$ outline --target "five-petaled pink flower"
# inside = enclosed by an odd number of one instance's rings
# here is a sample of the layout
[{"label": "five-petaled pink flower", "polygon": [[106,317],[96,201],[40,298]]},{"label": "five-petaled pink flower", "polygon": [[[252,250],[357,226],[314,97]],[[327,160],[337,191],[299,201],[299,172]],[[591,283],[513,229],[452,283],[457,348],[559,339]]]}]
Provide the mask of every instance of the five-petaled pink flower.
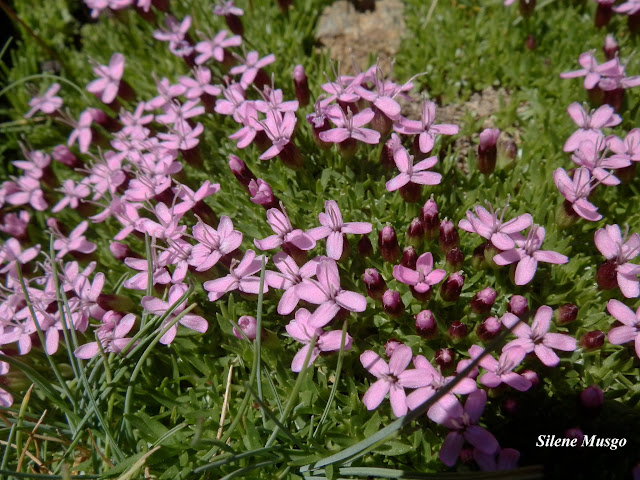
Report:
[{"label": "five-petaled pink flower", "polygon": [[572,120],[578,125],[579,129],[574,132],[567,140],[563,148],[564,152],[572,152],[577,149],[582,141],[589,140],[596,144],[598,139],[604,137],[601,129],[605,127],[612,127],[620,124],[622,120],[620,116],[615,113],[614,109],[610,106],[605,104],[589,114],[584,109],[579,103],[575,102],[567,107],[567,111]]},{"label": "five-petaled pink flower", "polygon": [[394,191],[410,183],[425,185],[437,185],[441,183],[442,175],[438,173],[426,171],[434,166],[437,162],[437,157],[433,156],[423,160],[414,165],[414,158],[404,147],[400,146],[394,150],[393,154],[394,162],[401,173],[397,176],[387,182],[385,186],[388,191]]},{"label": "five-petaled pink flower", "polygon": [[610,299],[607,305],[607,309],[614,318],[624,325],[616,327],[611,329],[608,335],[609,342],[615,345],[619,345],[634,341],[636,355],[640,358],[640,306],[635,314],[631,309],[618,300]]},{"label": "five-petaled pink flower", "polygon": [[515,285],[525,285],[532,280],[536,272],[539,261],[556,264],[563,264],[568,262],[568,257],[557,252],[540,250],[545,237],[545,228],[538,225],[532,225],[526,238],[520,234],[515,234],[515,243],[517,248],[504,251],[494,256],[493,261],[499,265],[505,265],[517,263],[515,271]]},{"label": "five-petaled pink flower", "polygon": [[304,232],[300,229],[293,229],[287,214],[278,209],[272,208],[267,211],[267,222],[276,234],[269,236],[262,240],[254,239],[254,243],[256,247],[263,251],[273,249],[285,244],[291,244],[300,249],[305,251],[313,249],[316,243],[312,236]]},{"label": "five-petaled pink flower", "polygon": [[327,109],[327,114],[331,120],[338,127],[319,133],[319,136],[322,141],[330,143],[340,143],[351,138],[357,140],[370,144],[375,144],[379,143],[380,137],[380,133],[374,130],[362,127],[373,119],[375,113],[368,107],[355,115],[353,115],[349,107],[346,115],[339,105],[333,105]]},{"label": "five-petaled pink flower", "polygon": [[434,145],[435,139],[435,135],[456,135],[459,130],[458,126],[451,124],[440,124],[434,125],[436,108],[435,103],[428,101],[424,101],[422,107],[422,115],[420,120],[413,120],[402,118],[393,128],[399,133],[410,135],[414,134],[418,136],[418,142],[420,151],[425,154],[431,151]]},{"label": "five-petaled pink flower", "polygon": [[247,55],[243,63],[230,69],[230,73],[233,75],[241,74],[240,85],[246,90],[252,83],[255,79],[260,69],[274,62],[276,57],[272,54],[270,54],[260,59],[257,51],[250,51]]},{"label": "five-petaled pink flower", "polygon": [[594,187],[591,181],[591,175],[588,169],[584,167],[581,167],[573,173],[573,179],[569,177],[565,170],[561,168],[556,169],[553,176],[556,186],[565,199],[571,204],[573,210],[581,217],[590,221],[597,221],[602,219],[602,215],[597,212],[598,208],[588,201],[588,197]]},{"label": "five-petaled pink flower", "polygon": [[640,273],[640,266],[629,262],[640,253],[640,236],[636,232],[627,238],[628,232],[623,239],[619,225],[608,225],[603,229],[599,229],[594,236],[594,242],[599,251],[609,260],[614,261],[616,265],[616,273],[618,285],[623,294],[627,298],[632,298],[640,295],[640,286],[638,280],[638,276]]},{"label": "five-petaled pink flower", "polygon": [[552,349],[564,351],[574,351],[577,346],[576,339],[568,335],[557,333],[549,333],[553,312],[551,308],[547,306],[541,306],[536,313],[531,327],[509,312],[502,316],[502,322],[509,328],[515,325],[512,331],[518,338],[506,344],[503,349],[503,353],[512,348],[521,348],[527,353],[535,352],[541,362],[547,366],[552,367],[556,366],[560,363],[560,359]]},{"label": "five-petaled pink flower", "polygon": [[80,346],[74,351],[74,355],[78,358],[83,359],[89,359],[95,357],[100,351],[100,349],[106,353],[120,353],[129,344],[132,339],[124,336],[133,328],[135,322],[135,315],[129,313],[123,317],[115,311],[109,311],[104,316],[102,320],[102,324],[97,328],[96,333],[97,341],[88,343]]},{"label": "five-petaled pink flower", "polygon": [[368,350],[361,354],[360,359],[362,366],[378,379],[369,387],[362,400],[369,411],[378,407],[389,392],[393,414],[398,417],[404,416],[408,410],[404,388],[418,388],[427,386],[432,378],[420,369],[414,369],[406,370],[412,359],[412,351],[408,346],[401,344],[396,347],[390,357],[389,365],[375,352]]},{"label": "five-petaled pink flower", "polygon": [[89,83],[86,88],[89,92],[98,96],[103,103],[108,104],[112,103],[117,96],[120,83],[124,70],[125,62],[125,57],[120,53],[115,53],[111,58],[108,66],[100,65],[93,69],[94,73],[101,78],[99,78]]},{"label": "five-petaled pink flower", "polygon": [[461,229],[471,233],[475,233],[488,240],[490,240],[493,245],[502,250],[507,250],[515,247],[515,243],[513,235],[518,233],[530,226],[533,221],[532,216],[528,213],[520,215],[506,222],[502,222],[508,205],[508,202],[502,210],[495,211],[487,201],[488,211],[483,206],[475,206],[475,215],[470,211],[465,212],[467,219],[460,220],[458,226]]},{"label": "five-petaled pink flower", "polygon": [[193,228],[193,236],[199,243],[194,246],[187,261],[189,264],[196,267],[196,271],[200,272],[208,270],[214,266],[221,258],[237,249],[241,244],[243,236],[241,232],[233,229],[233,224],[230,218],[226,216],[221,216],[217,231],[203,222],[198,222]]},{"label": "five-petaled pink flower", "polygon": [[[213,280],[205,282],[203,288],[209,292],[208,297],[210,301],[216,301],[227,293],[238,289],[241,293],[256,294],[260,293],[260,277],[253,275],[260,271],[264,256],[257,256],[253,250],[247,250],[243,258],[239,264],[231,265],[230,272],[227,276]],[[263,294],[268,291],[269,276],[270,272],[265,272],[265,279],[263,289]]]},{"label": "five-petaled pink flower", "polygon": [[316,241],[327,237],[327,255],[335,260],[339,260],[343,253],[344,243],[343,234],[366,234],[372,232],[372,225],[367,222],[344,222],[340,210],[336,201],[329,200],[325,202],[325,212],[320,213],[318,217],[322,226],[313,228],[307,232]]},{"label": "five-petaled pink flower", "polygon": [[61,87],[58,83],[53,83],[42,96],[34,97],[29,101],[29,105],[31,108],[24,116],[25,118],[29,118],[39,111],[41,111],[46,114],[52,114],[63,106],[63,101],[61,97],[55,96]]},{"label": "five-petaled pink flower", "polygon": [[432,286],[442,281],[446,275],[445,271],[441,269],[433,270],[433,258],[432,253],[428,252],[421,255],[416,262],[416,270],[410,269],[402,265],[395,265],[393,271],[393,275],[395,279],[405,284],[412,286],[419,293],[425,293],[429,291]]},{"label": "five-petaled pink flower", "polygon": [[[508,349],[503,352],[498,360],[490,355],[485,355],[478,364],[488,371],[479,379],[480,383],[490,388],[495,388],[501,384],[504,383],[520,391],[526,391],[532,386],[531,382],[523,376],[512,371],[521,364],[527,352],[523,349],[514,347]],[[483,348],[477,345],[473,345],[469,350],[469,355],[473,360],[482,354]]]}]

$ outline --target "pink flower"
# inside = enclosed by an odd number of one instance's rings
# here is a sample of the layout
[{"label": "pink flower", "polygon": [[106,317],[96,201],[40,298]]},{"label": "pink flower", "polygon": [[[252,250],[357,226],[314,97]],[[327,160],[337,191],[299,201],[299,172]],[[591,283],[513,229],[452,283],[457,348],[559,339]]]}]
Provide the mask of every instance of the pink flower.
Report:
[{"label": "pink flower", "polygon": [[450,124],[442,124],[434,125],[435,120],[436,104],[430,101],[424,101],[422,107],[422,115],[419,121],[402,118],[393,128],[399,133],[411,135],[412,134],[418,135],[419,147],[421,152],[426,154],[432,150],[435,140],[436,134],[445,135],[456,135],[459,130],[458,126]]},{"label": "pink flower", "polygon": [[80,201],[89,196],[90,190],[88,186],[82,183],[75,183],[72,179],[68,179],[63,182],[62,191],[64,194],[63,198],[50,210],[54,213],[58,212],[69,206],[73,209],[78,208]]},{"label": "pink flower", "polygon": [[273,144],[270,148],[265,151],[259,158],[262,160],[269,160],[282,152],[286,145],[290,143],[297,122],[297,118],[294,112],[288,111],[283,114],[275,111],[268,111],[266,118],[261,124],[265,132]]},{"label": "pink flower", "polygon": [[61,97],[55,96],[61,87],[58,83],[53,83],[41,97],[33,97],[29,102],[29,106],[32,108],[23,116],[26,118],[30,118],[36,113],[40,111],[46,114],[51,114],[60,109],[63,105],[63,101]]},{"label": "pink flower", "polygon": [[570,178],[564,169],[560,168],[556,169],[553,176],[556,186],[565,199],[571,204],[573,210],[581,217],[590,221],[599,221],[603,216],[597,212],[598,208],[588,201],[588,197],[594,187],[591,183],[591,176],[587,168],[581,167],[573,173],[573,179]]},{"label": "pink flower", "polygon": [[[490,388],[495,388],[504,383],[520,391],[527,391],[531,386],[531,382],[521,375],[512,371],[521,364],[527,352],[521,348],[514,347],[504,351],[498,360],[489,355],[485,355],[478,364],[488,371],[480,378],[480,383]],[[469,350],[469,355],[473,360],[482,354],[483,348],[477,345],[473,345]]]},{"label": "pink flower", "polygon": [[254,203],[260,205],[269,205],[273,203],[275,199],[272,189],[268,183],[261,179],[256,180],[252,179],[249,183],[248,188],[251,195],[250,200]]},{"label": "pink flower", "polygon": [[418,259],[416,265],[416,270],[412,270],[402,265],[398,265],[394,266],[393,273],[394,278],[402,283],[413,286],[418,293],[425,293],[429,291],[432,286],[442,281],[446,275],[445,271],[441,269],[433,270],[433,258],[431,253],[428,252],[421,255]]},{"label": "pink flower", "polygon": [[[172,285],[169,291],[168,298],[166,302],[154,297],[148,296],[144,296],[141,301],[143,308],[154,315],[161,316],[166,313],[169,308],[178,302],[188,289],[186,285],[182,284]],[[208,328],[208,323],[204,318],[198,315],[187,313],[177,322],[190,329],[204,334]],[[176,306],[172,313],[166,317],[161,327],[163,329],[186,308],[186,300]],[[160,339],[159,342],[166,345],[172,343],[177,333],[177,325],[174,324]]]},{"label": "pink flower", "polygon": [[185,98],[189,100],[193,100],[198,98],[205,94],[216,96],[220,94],[222,90],[219,86],[211,84],[211,71],[205,67],[197,67],[193,72],[193,77],[184,76],[179,78],[179,83],[185,87]]},{"label": "pink flower", "polygon": [[[312,339],[316,336],[316,341],[310,356],[308,366],[312,365],[320,353],[340,350],[342,335],[342,331],[338,330],[326,332],[319,328],[315,328],[309,325],[309,320],[312,314],[307,310],[302,308],[296,311],[295,318],[285,327],[288,334],[297,341],[306,345],[302,349],[298,351],[293,360],[291,366],[292,372],[300,372],[304,367],[304,362],[308,353]],[[346,350],[350,350],[352,345],[352,337],[346,333],[344,348]]]},{"label": "pink flower", "polygon": [[96,330],[97,341],[88,343],[80,346],[74,351],[74,355],[78,358],[83,359],[89,359],[94,357],[100,352],[100,346],[105,353],[120,353],[129,343],[132,339],[124,336],[134,327],[136,317],[132,314],[128,314],[123,317],[119,314],[113,311],[108,311],[103,318],[102,323]]},{"label": "pink flower", "polygon": [[299,249],[307,251],[315,247],[315,241],[311,235],[305,233],[299,229],[293,229],[287,214],[273,207],[267,211],[267,221],[275,234],[261,240],[254,239],[254,244],[261,250],[268,250],[276,248],[284,244],[292,244]]},{"label": "pink flower", "polygon": [[21,176],[14,182],[5,182],[3,186],[6,202],[12,205],[24,205],[28,204],[38,211],[43,211],[47,209],[47,204],[44,198],[44,194],[39,180],[28,176]]},{"label": "pink flower", "polygon": [[234,67],[230,69],[230,74],[235,75],[242,74],[240,85],[246,90],[254,81],[260,69],[274,62],[276,57],[272,54],[270,54],[260,59],[257,51],[249,51],[243,64]]},{"label": "pink flower", "polygon": [[89,108],[81,113],[78,122],[69,137],[67,145],[72,146],[74,142],[78,141],[79,149],[81,153],[87,153],[93,136],[91,127],[93,122],[93,117]]},{"label": "pink flower", "polygon": [[623,239],[619,225],[608,225],[603,229],[599,229],[594,236],[594,242],[599,251],[609,260],[615,261],[616,267],[616,273],[618,285],[626,298],[632,298],[640,295],[640,288],[638,280],[638,276],[640,273],[640,265],[632,264],[630,261],[640,253],[640,236],[636,233],[627,238],[628,231]]},{"label": "pink flower", "polygon": [[59,231],[56,235],[59,238],[54,241],[53,246],[54,250],[57,251],[56,260],[60,260],[65,255],[70,252],[79,252],[85,254],[95,252],[97,245],[87,240],[83,234],[88,229],[88,221],[85,220],[75,227],[66,239]]},{"label": "pink flower", "polygon": [[339,208],[337,202],[333,200],[325,201],[325,212],[319,214],[318,218],[322,226],[313,228],[307,232],[316,241],[327,237],[327,255],[335,260],[339,260],[343,252],[344,234],[366,234],[372,232],[372,227],[370,223],[366,222],[343,222],[342,216]]},{"label": "pink flower", "polygon": [[319,136],[322,141],[330,143],[340,143],[351,138],[370,144],[375,144],[379,143],[380,137],[380,133],[374,130],[361,127],[371,121],[375,114],[369,107],[354,115],[349,108],[346,116],[342,108],[336,105],[329,107],[327,113],[332,122],[338,127],[326,131],[320,132]]},{"label": "pink flower", "polygon": [[566,109],[572,120],[578,125],[579,129],[568,138],[563,148],[564,152],[571,152],[577,149],[581,141],[589,140],[595,143],[604,136],[601,129],[605,127],[612,127],[620,124],[622,120],[620,116],[616,114],[613,108],[608,105],[603,105],[589,115],[579,103],[574,102]]},{"label": "pink flower", "polygon": [[125,61],[125,57],[120,53],[114,53],[111,58],[108,66],[101,65],[93,69],[94,73],[101,78],[99,78],[89,83],[86,88],[91,93],[95,94],[103,103],[108,104],[112,103],[115,99],[118,93],[119,85],[124,71]]},{"label": "pink flower", "polygon": [[477,425],[486,405],[487,397],[486,391],[480,389],[471,393],[467,398],[464,409],[457,399],[449,397],[444,397],[429,410],[428,415],[431,420],[448,428],[452,431],[447,435],[439,453],[440,460],[446,465],[450,467],[456,463],[465,441],[484,453],[491,455],[495,454],[500,448],[498,443],[494,436],[484,428]]},{"label": "pink flower", "polygon": [[297,294],[299,298],[313,304],[319,304],[309,321],[309,325],[315,328],[321,328],[330,322],[342,308],[354,312],[363,312],[366,308],[366,298],[358,293],[342,289],[336,261],[326,257],[318,262],[316,273],[317,280],[306,278],[297,288]]},{"label": "pink flower", "polygon": [[539,261],[556,264],[563,264],[568,262],[568,257],[553,251],[546,251],[540,250],[545,237],[545,228],[534,224],[530,229],[526,238],[519,233],[515,239],[516,248],[504,251],[494,256],[493,260],[499,265],[505,265],[517,263],[515,274],[515,285],[524,285],[530,282],[534,277]]},{"label": "pink flower", "polygon": [[195,49],[200,54],[195,57],[195,64],[201,65],[211,58],[213,58],[219,62],[223,62],[226,48],[238,46],[242,45],[242,38],[238,35],[227,38],[228,33],[225,29],[216,34],[214,38],[202,41],[196,44]]},{"label": "pink flower", "polygon": [[5,241],[3,246],[0,250],[0,274],[6,274],[17,283],[18,275],[17,266],[26,264],[37,257],[40,252],[40,244],[23,250],[19,241],[15,238],[10,238]]},{"label": "pink flower", "polygon": [[389,392],[390,400],[393,412],[396,417],[404,416],[407,412],[406,396],[404,388],[414,388],[425,387],[432,380],[419,369],[406,370],[412,358],[412,350],[407,346],[402,344],[397,346],[391,355],[388,365],[378,354],[370,350],[365,351],[360,357],[361,365],[379,380],[371,385],[363,397],[362,401],[369,411],[378,407]]},{"label": "pink flower", "polygon": [[272,288],[285,290],[278,305],[277,310],[280,315],[288,315],[295,309],[298,304],[300,298],[297,293],[297,286],[302,283],[305,279],[313,277],[316,274],[318,259],[312,259],[299,268],[296,263],[290,256],[283,252],[278,252],[273,258],[274,263],[280,272],[271,272],[268,277],[269,285]]},{"label": "pink flower", "polygon": [[611,329],[608,335],[609,342],[615,345],[619,345],[634,341],[636,354],[640,359],[640,307],[634,315],[632,310],[621,302],[612,298],[607,305],[607,309],[614,318],[624,325],[617,327]]},{"label": "pink flower", "polygon": [[[261,270],[263,256],[256,257],[254,250],[247,250],[243,258],[239,264],[231,265],[229,275],[218,279],[205,282],[203,286],[209,292],[208,297],[210,301],[215,301],[222,297],[226,293],[236,290],[244,293],[255,294],[259,293],[260,278],[253,275]],[[268,292],[269,275],[265,271],[265,277],[263,293]]]},{"label": "pink flower", "polygon": [[502,222],[508,205],[508,202],[502,210],[495,211],[487,201],[489,211],[479,205],[474,208],[476,216],[470,211],[466,212],[467,219],[461,219],[457,227],[468,232],[475,233],[488,240],[490,240],[493,245],[502,250],[507,250],[515,247],[514,235],[531,226],[533,220],[531,215],[527,213],[516,217],[506,222]]},{"label": "pink flower", "polygon": [[233,229],[233,224],[230,218],[222,215],[217,230],[202,222],[198,222],[193,228],[193,236],[199,243],[192,248],[188,261],[189,264],[196,267],[196,271],[200,272],[208,270],[214,266],[221,258],[237,249],[241,244],[243,236],[241,232]]},{"label": "pink flower", "polygon": [[548,332],[550,326],[553,313],[552,309],[547,306],[541,306],[536,313],[531,328],[525,323],[520,321],[515,315],[506,312],[501,321],[509,328],[515,325],[512,331],[519,338],[510,342],[503,347],[503,353],[513,348],[521,348],[527,353],[535,352],[541,362],[547,366],[552,367],[556,366],[560,363],[560,359],[552,349],[567,351],[574,351],[577,347],[576,339],[570,336],[562,334]]},{"label": "pink flower", "polygon": [[628,166],[632,163],[628,157],[618,156],[605,157],[606,152],[604,139],[600,139],[595,143],[588,140],[580,143],[577,149],[573,152],[572,159],[575,164],[587,168],[590,172],[600,183],[610,186],[619,184],[620,180],[611,173],[608,169],[620,169]]},{"label": "pink flower", "polygon": [[442,178],[442,174],[425,171],[431,168],[437,163],[437,157],[433,156],[423,160],[415,165],[413,163],[414,158],[404,147],[400,146],[394,150],[393,154],[394,162],[401,173],[397,176],[387,182],[385,186],[388,191],[394,191],[410,183],[425,185],[436,185],[440,184]]}]

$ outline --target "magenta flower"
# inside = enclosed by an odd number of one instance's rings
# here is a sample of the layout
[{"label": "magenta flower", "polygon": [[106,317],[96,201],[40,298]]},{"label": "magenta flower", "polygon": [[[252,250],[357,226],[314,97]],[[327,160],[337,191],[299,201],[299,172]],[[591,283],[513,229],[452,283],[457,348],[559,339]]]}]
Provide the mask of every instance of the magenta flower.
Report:
[{"label": "magenta flower", "polygon": [[0,274],[7,274],[10,278],[6,286],[11,286],[12,281],[18,279],[18,272],[17,268],[18,264],[23,265],[36,258],[40,252],[40,244],[23,250],[19,241],[15,238],[8,238],[5,242],[3,246],[0,250]]},{"label": "magenta flower", "polygon": [[[320,353],[340,350],[342,335],[342,331],[337,330],[326,332],[319,328],[312,327],[309,323],[312,314],[307,310],[303,308],[296,311],[295,318],[285,327],[288,334],[297,341],[306,345],[302,349],[298,351],[293,360],[291,366],[292,372],[300,372],[304,367],[304,363],[312,340],[315,335],[316,341],[310,356],[308,366],[312,365]],[[345,338],[344,350],[350,350],[352,345],[352,337],[347,334]]]},{"label": "magenta flower", "polygon": [[372,231],[372,227],[370,223],[366,222],[343,222],[342,216],[339,208],[337,202],[333,200],[325,201],[325,212],[319,214],[318,218],[322,226],[313,228],[306,233],[316,240],[327,238],[327,255],[335,260],[339,260],[343,254],[344,242],[343,234],[367,234]]},{"label": "magenta flower", "polygon": [[208,68],[200,66],[193,70],[193,77],[185,76],[179,78],[179,83],[185,87],[185,98],[189,100],[193,100],[197,99],[203,95],[207,94],[215,97],[220,94],[222,90],[219,86],[211,84],[211,72]]},{"label": "magenta flower", "polygon": [[627,238],[628,231],[623,239],[619,225],[608,225],[603,229],[599,229],[594,236],[594,242],[599,251],[609,260],[614,262],[616,266],[616,273],[618,286],[626,298],[633,298],[640,295],[640,286],[638,280],[638,276],[640,273],[640,265],[632,264],[630,261],[640,253],[640,236],[636,233]]},{"label": "magenta flower", "polygon": [[606,152],[604,139],[600,139],[595,144],[589,140],[581,142],[576,150],[572,154],[572,161],[577,165],[587,168],[593,176],[601,183],[608,186],[616,185],[620,184],[620,180],[607,169],[620,169],[628,166],[632,163],[628,157],[618,156],[605,157]]},{"label": "magenta flower", "polygon": [[36,113],[40,111],[46,114],[51,114],[60,109],[63,105],[63,101],[61,97],[56,96],[61,87],[58,83],[53,83],[41,97],[33,97],[29,102],[29,106],[32,108],[23,116],[26,118],[31,118]]},{"label": "magenta flower", "polygon": [[380,133],[374,130],[366,128],[360,128],[372,120],[375,114],[370,108],[365,109],[355,115],[354,116],[349,108],[346,115],[339,105],[334,105],[328,108],[327,114],[331,120],[338,127],[326,131],[320,132],[319,137],[322,141],[330,143],[340,143],[351,138],[370,144],[375,144],[379,143],[380,137]]},{"label": "magenta flower", "polygon": [[70,252],[79,252],[84,254],[88,254],[93,252],[97,249],[97,245],[87,240],[83,234],[89,226],[88,222],[86,220],[82,222],[72,230],[68,237],[64,237],[59,231],[56,235],[58,238],[54,241],[53,246],[54,250],[57,251],[56,260],[60,260],[65,255]]},{"label": "magenta flower", "polygon": [[221,90],[224,97],[216,100],[214,111],[222,115],[232,115],[235,121],[242,124],[242,111],[240,110],[246,101],[245,96],[245,90],[238,84],[230,84],[226,89]]},{"label": "magenta flower", "polygon": [[[508,204],[501,210],[494,211],[488,202],[489,211],[479,205],[475,207],[475,215],[470,211],[466,212],[467,219],[460,220],[458,226],[461,229],[471,233],[476,233],[482,237],[490,240],[493,245],[502,250],[507,250],[515,247],[514,235],[531,226],[533,220],[531,215],[527,213],[516,217],[506,222],[502,222],[506,211]],[[498,219],[498,213],[500,213],[500,217]]]},{"label": "magenta flower", "polygon": [[307,278],[298,285],[296,293],[300,299],[319,306],[312,315],[309,321],[309,325],[315,328],[321,328],[330,322],[342,308],[352,312],[363,312],[366,308],[366,298],[358,293],[342,289],[336,261],[326,257],[318,262],[316,273],[317,280]]},{"label": "magenta flower", "polygon": [[[253,275],[261,270],[263,256],[256,257],[254,250],[247,250],[243,258],[240,262],[231,265],[229,275],[218,279],[205,282],[203,286],[209,292],[208,297],[210,301],[216,301],[225,294],[238,289],[241,293],[256,294],[260,293],[260,278]],[[265,277],[263,293],[268,292],[268,284],[269,272],[265,272]]]},{"label": "magenta flower", "polygon": [[261,124],[265,132],[273,144],[270,148],[265,151],[259,158],[262,160],[269,160],[282,152],[283,150],[291,141],[297,121],[295,113],[291,111],[285,112],[284,114],[273,111],[269,111],[265,120]]},{"label": "magenta flower", "polygon": [[563,196],[571,205],[576,214],[585,219],[591,221],[597,221],[602,219],[602,215],[597,212],[598,208],[588,201],[588,197],[594,187],[591,183],[591,175],[588,169],[584,167],[581,167],[573,173],[573,179],[571,179],[564,169],[560,168],[556,169],[553,176],[557,188]]},{"label": "magenta flower", "polygon": [[393,412],[396,417],[404,416],[408,411],[406,400],[405,388],[416,388],[428,386],[431,378],[419,369],[406,370],[412,358],[412,351],[408,346],[401,344],[396,347],[390,356],[389,365],[377,354],[369,349],[360,356],[361,365],[379,380],[371,385],[363,397],[362,401],[369,411],[378,407],[389,392],[390,400]]},{"label": "magenta flower", "polygon": [[165,41],[169,43],[169,48],[170,52],[178,56],[187,56],[194,50],[186,39],[187,33],[190,28],[193,19],[188,15],[180,22],[172,15],[167,15],[165,18],[165,23],[168,29],[166,30],[157,30],[153,32],[153,38],[160,41]]},{"label": "magenta flower", "polygon": [[222,216],[219,223],[217,231],[200,220],[193,228],[193,236],[199,243],[194,246],[188,259],[188,264],[196,267],[196,271],[200,272],[208,270],[214,266],[221,258],[237,249],[241,244],[243,236],[241,232],[233,229],[233,224],[230,218],[226,216]]},{"label": "magenta flower", "polygon": [[395,265],[393,271],[393,275],[395,279],[407,285],[411,285],[419,293],[425,293],[429,291],[432,286],[442,281],[446,275],[445,271],[441,269],[433,270],[433,258],[432,253],[428,252],[421,255],[418,259],[416,265],[416,270],[410,269],[402,265]]},{"label": "magenta flower", "polygon": [[451,430],[444,442],[439,453],[440,460],[446,465],[450,467],[456,463],[465,441],[484,453],[491,455],[495,454],[500,448],[498,443],[494,436],[484,428],[477,425],[486,405],[487,397],[485,390],[480,389],[471,393],[467,398],[464,409],[457,399],[449,397],[444,397],[429,410],[428,415],[432,421],[445,426]]},{"label": "magenta flower", "polygon": [[74,351],[74,355],[78,358],[83,359],[89,359],[95,357],[100,351],[100,346],[105,353],[120,353],[129,343],[132,339],[124,336],[134,327],[136,317],[132,314],[128,314],[123,317],[119,314],[113,311],[109,311],[103,316],[102,323],[96,330],[97,341],[88,343],[80,346]]},{"label": "magenta flower", "polygon": [[540,250],[545,237],[545,228],[534,224],[530,229],[526,238],[520,234],[516,234],[515,241],[516,247],[502,252],[494,256],[493,261],[499,265],[505,265],[517,263],[515,271],[515,285],[524,285],[530,282],[534,277],[539,261],[556,264],[563,264],[568,262],[568,257],[557,252]]},{"label": "magenta flower", "polygon": [[387,182],[385,186],[388,191],[394,191],[410,183],[425,185],[437,185],[441,183],[442,175],[438,173],[425,171],[435,166],[438,160],[436,156],[430,157],[421,161],[415,165],[413,164],[414,158],[404,147],[400,146],[394,150],[393,154],[394,162],[401,173],[397,176]]},{"label": "magenta flower", "polygon": [[620,116],[616,114],[613,108],[606,104],[588,114],[579,103],[574,102],[566,109],[572,120],[578,125],[579,129],[568,138],[563,148],[564,152],[572,152],[577,149],[582,141],[589,140],[595,143],[603,136],[601,129],[605,127],[612,127],[620,124],[622,120]]},{"label": "magenta flower", "polygon": [[278,305],[277,310],[280,315],[288,315],[295,309],[298,304],[300,298],[297,293],[297,286],[302,283],[305,279],[313,277],[316,273],[317,269],[318,260],[314,258],[306,263],[300,268],[292,257],[283,252],[278,252],[273,258],[274,263],[280,272],[270,272],[268,279],[270,287],[277,289],[285,290]]},{"label": "magenta flower", "polygon": [[424,101],[422,107],[422,115],[420,121],[403,118],[393,127],[397,132],[410,135],[414,134],[418,136],[419,147],[421,152],[426,154],[432,150],[435,140],[435,135],[456,135],[459,130],[458,126],[450,124],[442,124],[434,125],[436,108],[435,103],[428,101]]},{"label": "magenta flower", "polygon": [[[148,269],[149,264],[146,258],[139,258],[127,257],[124,262],[129,267],[139,272],[123,283],[125,288],[145,291],[148,286],[148,282],[149,278]],[[151,280],[153,285],[159,284],[163,285],[171,282],[171,276],[165,267],[158,262],[153,254],[153,249],[152,251],[152,263],[151,261],[152,271]]]},{"label": "magenta flower", "polygon": [[50,210],[54,213],[56,213],[68,206],[73,209],[78,208],[80,201],[90,195],[90,188],[85,184],[81,183],[77,183],[70,179],[68,179],[63,182],[62,188],[63,198]]},{"label": "magenta flower", "polygon": [[272,208],[267,211],[267,221],[275,234],[260,240],[254,238],[254,244],[262,251],[274,249],[284,244],[292,244],[299,249],[307,251],[315,247],[316,243],[312,236],[304,232],[300,229],[293,229],[287,214],[278,209]]},{"label": "magenta flower", "polygon": [[578,62],[582,68],[578,70],[561,73],[559,77],[566,79],[568,78],[585,77],[584,82],[584,88],[588,90],[592,89],[596,87],[604,74],[612,72],[611,68],[613,65],[612,61],[605,62],[604,64],[600,65],[598,63],[593,52],[585,52],[579,55]]},{"label": "magenta flower", "polygon": [[87,90],[97,96],[103,103],[108,104],[112,103],[115,99],[118,93],[120,82],[124,71],[125,61],[125,57],[120,53],[114,53],[111,58],[108,66],[101,65],[93,69],[94,73],[100,77],[87,85]]},{"label": "magenta flower", "polygon": [[[495,388],[504,383],[520,391],[526,391],[532,386],[531,382],[521,375],[512,371],[521,364],[527,352],[524,349],[516,347],[503,351],[498,361],[490,355],[485,355],[479,363],[487,372],[480,377],[479,382],[490,388]],[[482,354],[483,348],[477,345],[473,345],[469,350],[469,355],[473,360]]]},{"label": "magenta flower", "polygon": [[614,135],[606,136],[606,141],[607,145],[614,154],[613,157],[620,156],[634,162],[640,162],[640,129],[634,128],[628,132],[624,140],[622,140],[618,137]]},{"label": "magenta flower", "polygon": [[242,76],[239,84],[246,90],[254,81],[260,69],[274,62],[276,57],[272,54],[270,54],[260,59],[257,51],[249,51],[243,64],[231,68],[229,73],[233,75],[241,74]]},{"label": "magenta flower", "polygon": [[212,58],[219,62],[223,62],[226,48],[238,46],[242,45],[242,38],[238,35],[227,38],[228,33],[226,30],[222,30],[217,33],[213,39],[208,39],[200,42],[195,45],[195,50],[200,53],[198,54],[195,59],[196,64],[200,65]]},{"label": "magenta flower", "polygon": [[250,200],[254,203],[260,205],[271,205],[275,200],[273,192],[269,184],[261,179],[251,179],[248,185],[248,188],[251,196]]},{"label": "magenta flower", "polygon": [[506,344],[503,349],[503,353],[513,348],[521,348],[527,353],[535,352],[541,362],[547,366],[552,367],[556,366],[560,363],[560,359],[552,349],[567,351],[574,351],[577,347],[577,343],[576,339],[568,335],[556,333],[549,333],[553,312],[551,308],[547,306],[541,306],[536,313],[531,327],[521,321],[514,315],[506,312],[501,321],[509,328],[516,324],[512,331],[518,338]]},{"label": "magenta flower", "polygon": [[[144,296],[141,301],[143,308],[147,311],[155,315],[160,316],[164,315],[184,294],[189,288],[184,284],[175,284],[169,290],[168,299],[166,302],[154,297],[148,296]],[[204,334],[208,328],[208,323],[204,318],[198,315],[187,313],[177,322],[190,329]],[[160,328],[162,329],[180,314],[184,311],[187,305],[187,301],[185,300],[175,307],[171,314],[166,317]],[[160,343],[167,345],[173,342],[177,333],[177,326],[175,323],[159,340]]]},{"label": "magenta flower", "polygon": [[20,176],[15,182],[7,181],[3,185],[1,196],[4,192],[6,202],[12,205],[24,205],[28,204],[38,211],[43,211],[47,209],[47,204],[39,180],[28,176]]},{"label": "magenta flower", "polygon": [[636,354],[640,359],[640,306],[634,315],[631,309],[618,300],[610,299],[607,305],[607,309],[614,318],[624,325],[617,327],[611,329],[608,335],[609,342],[615,345],[619,345],[634,341]]}]

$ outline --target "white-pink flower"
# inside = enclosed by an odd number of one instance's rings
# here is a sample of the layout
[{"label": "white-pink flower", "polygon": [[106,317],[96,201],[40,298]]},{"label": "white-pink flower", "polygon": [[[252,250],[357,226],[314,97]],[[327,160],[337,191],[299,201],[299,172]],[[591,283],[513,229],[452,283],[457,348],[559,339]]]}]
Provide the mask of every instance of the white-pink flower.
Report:
[{"label": "white-pink flower", "polygon": [[609,342],[615,345],[619,345],[634,341],[636,354],[640,359],[640,306],[634,315],[631,309],[618,300],[610,299],[607,305],[607,309],[614,318],[624,325],[612,328],[608,335]]}]

